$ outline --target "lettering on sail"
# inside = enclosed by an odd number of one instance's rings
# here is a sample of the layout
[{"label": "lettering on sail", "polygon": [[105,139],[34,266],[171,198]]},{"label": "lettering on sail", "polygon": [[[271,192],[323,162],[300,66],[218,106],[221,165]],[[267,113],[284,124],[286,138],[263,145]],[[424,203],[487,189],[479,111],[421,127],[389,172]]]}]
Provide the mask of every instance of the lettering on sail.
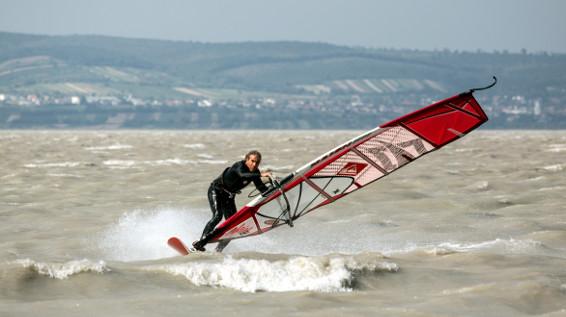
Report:
[{"label": "lettering on sail", "polygon": [[247,223],[244,223],[234,228],[227,232],[226,236],[240,236],[245,235],[249,233],[254,229],[253,226]]},{"label": "lettering on sail", "polygon": [[[382,141],[377,141],[381,144],[376,147],[368,149],[368,152],[372,154],[375,158],[386,171],[390,172],[413,160],[417,157],[427,152],[427,151],[423,142],[419,137],[415,139],[394,144]],[[408,150],[412,147],[417,152],[417,156],[412,155]]]}]

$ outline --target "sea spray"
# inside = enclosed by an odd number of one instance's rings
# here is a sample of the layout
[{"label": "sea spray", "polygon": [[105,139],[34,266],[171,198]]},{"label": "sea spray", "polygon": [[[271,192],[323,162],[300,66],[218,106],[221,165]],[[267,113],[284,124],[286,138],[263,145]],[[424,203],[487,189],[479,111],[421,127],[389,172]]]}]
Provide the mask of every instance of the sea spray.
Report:
[{"label": "sea spray", "polygon": [[[176,236],[186,241],[198,238],[207,219],[204,218],[205,213],[199,213],[191,210],[171,209],[164,208],[155,210],[136,210],[124,213],[117,221],[102,232],[97,238],[99,247],[107,259],[122,261],[131,261],[150,260],[176,256],[179,255],[174,251],[165,244],[169,237]],[[200,217],[194,214],[202,215]]]}]

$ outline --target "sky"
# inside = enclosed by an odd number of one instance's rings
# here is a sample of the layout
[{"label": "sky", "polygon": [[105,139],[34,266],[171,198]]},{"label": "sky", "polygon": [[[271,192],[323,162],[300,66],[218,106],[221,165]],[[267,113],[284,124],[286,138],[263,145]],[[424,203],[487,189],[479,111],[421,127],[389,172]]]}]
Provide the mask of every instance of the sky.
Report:
[{"label": "sky", "polygon": [[566,53],[566,0],[319,0],[0,0],[0,31],[52,35],[91,34],[140,38],[208,42],[277,41],[283,40],[332,43],[340,45],[404,49],[478,51],[501,51],[518,52],[524,49],[530,52]]}]

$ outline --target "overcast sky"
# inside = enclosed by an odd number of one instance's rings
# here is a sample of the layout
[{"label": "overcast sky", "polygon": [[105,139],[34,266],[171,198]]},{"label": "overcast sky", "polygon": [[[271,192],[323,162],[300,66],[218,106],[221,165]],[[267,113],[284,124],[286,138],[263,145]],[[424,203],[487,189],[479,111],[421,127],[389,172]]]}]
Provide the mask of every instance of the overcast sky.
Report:
[{"label": "overcast sky", "polygon": [[342,0],[0,0],[0,31],[55,35],[82,34],[95,34],[128,37],[213,42],[266,41],[291,40],[325,42],[343,45],[386,48],[443,49],[475,51],[479,49],[490,52],[496,50],[506,50],[517,52],[524,48],[531,52],[544,51],[566,53],[566,0]]}]

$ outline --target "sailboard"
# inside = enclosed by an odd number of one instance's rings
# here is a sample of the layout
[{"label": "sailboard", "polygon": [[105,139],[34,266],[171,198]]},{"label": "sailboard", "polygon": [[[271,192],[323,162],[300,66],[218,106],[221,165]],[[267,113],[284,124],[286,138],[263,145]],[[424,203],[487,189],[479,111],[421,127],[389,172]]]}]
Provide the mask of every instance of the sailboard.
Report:
[{"label": "sailboard", "polygon": [[182,255],[188,255],[189,253],[194,252],[192,249],[187,247],[179,238],[175,237],[172,237],[168,239],[168,245]]},{"label": "sailboard", "polygon": [[[464,136],[486,122],[489,118],[473,95],[475,91],[491,88],[498,80],[493,76],[494,82],[486,87],[473,89],[432,104],[383,124],[340,145],[306,164],[279,181],[273,183],[269,192],[258,196],[240,209],[237,213],[217,226],[211,234],[210,243],[236,239],[262,234],[281,226],[288,225],[293,226],[296,220],[321,207],[334,202],[377,181],[412,162]],[[189,252],[185,246],[175,239],[169,243],[183,255]]]}]

